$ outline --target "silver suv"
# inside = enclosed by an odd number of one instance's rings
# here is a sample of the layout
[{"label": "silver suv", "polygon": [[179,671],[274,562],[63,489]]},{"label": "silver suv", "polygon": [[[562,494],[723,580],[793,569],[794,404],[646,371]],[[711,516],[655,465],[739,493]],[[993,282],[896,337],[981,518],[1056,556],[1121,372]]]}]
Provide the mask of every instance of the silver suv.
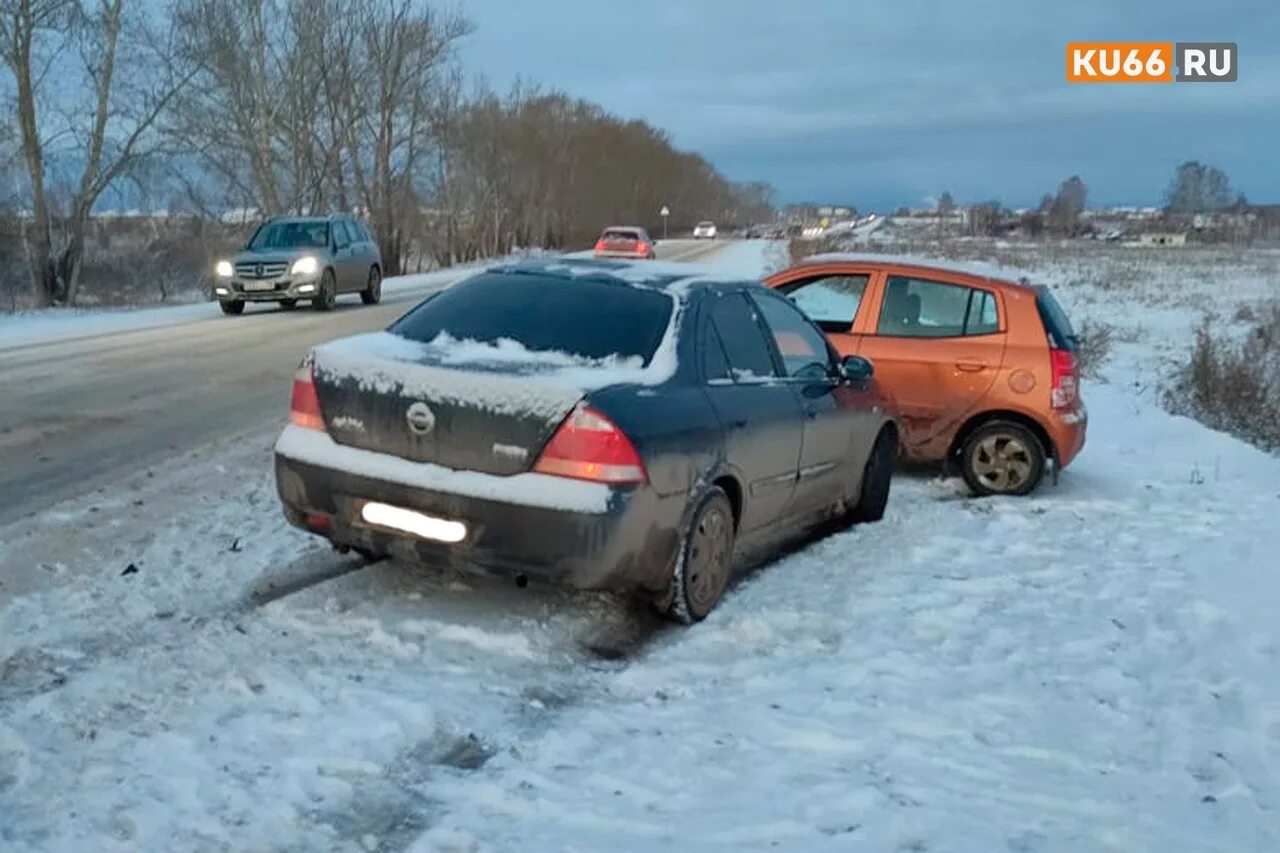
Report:
[{"label": "silver suv", "polygon": [[277,302],[285,308],[293,308],[299,300],[309,300],[313,309],[332,310],[340,293],[359,293],[364,304],[376,304],[381,298],[381,259],[377,245],[364,225],[353,217],[336,215],[327,217],[281,217],[269,219],[260,225],[243,249],[230,258],[217,262],[214,291],[223,312],[230,315],[241,315],[247,302]]}]

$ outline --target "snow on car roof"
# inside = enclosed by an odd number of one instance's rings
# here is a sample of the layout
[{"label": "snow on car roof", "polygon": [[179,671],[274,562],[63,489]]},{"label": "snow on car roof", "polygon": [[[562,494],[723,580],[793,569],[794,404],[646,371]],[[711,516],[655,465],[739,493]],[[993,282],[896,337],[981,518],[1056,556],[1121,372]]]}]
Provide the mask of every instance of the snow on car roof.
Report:
[{"label": "snow on car roof", "polygon": [[565,257],[552,261],[521,260],[494,265],[488,268],[490,272],[513,274],[544,275],[571,278],[579,277],[610,278],[629,285],[659,289],[677,296],[685,294],[695,285],[735,285],[756,284],[757,280],[736,276],[716,276],[705,265],[670,261],[630,261],[623,259],[604,259],[589,257]]},{"label": "snow on car roof", "polygon": [[1021,283],[1020,279],[1030,280],[1034,277],[1032,273],[1015,267],[979,261],[958,261],[921,255],[914,256],[873,253],[841,253],[837,252],[809,256],[800,261],[801,265],[832,263],[892,264],[918,267],[962,274],[1009,283]]}]

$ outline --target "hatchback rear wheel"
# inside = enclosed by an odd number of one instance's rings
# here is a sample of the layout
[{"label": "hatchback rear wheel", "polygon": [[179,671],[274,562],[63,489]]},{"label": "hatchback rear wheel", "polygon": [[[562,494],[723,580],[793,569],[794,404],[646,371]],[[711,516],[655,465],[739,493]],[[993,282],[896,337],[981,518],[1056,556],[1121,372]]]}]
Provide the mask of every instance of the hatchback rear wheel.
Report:
[{"label": "hatchback rear wheel", "polygon": [[730,579],[735,532],[731,503],[723,490],[717,487],[710,490],[699,503],[683,536],[668,590],[657,606],[669,616],[687,625],[704,619],[720,601]]},{"label": "hatchback rear wheel", "polygon": [[960,462],[961,472],[969,488],[978,496],[999,495],[1025,496],[1036,487],[1045,469],[1046,451],[1041,441],[1027,427],[1008,421],[992,421],[978,428],[967,440],[962,449]]}]

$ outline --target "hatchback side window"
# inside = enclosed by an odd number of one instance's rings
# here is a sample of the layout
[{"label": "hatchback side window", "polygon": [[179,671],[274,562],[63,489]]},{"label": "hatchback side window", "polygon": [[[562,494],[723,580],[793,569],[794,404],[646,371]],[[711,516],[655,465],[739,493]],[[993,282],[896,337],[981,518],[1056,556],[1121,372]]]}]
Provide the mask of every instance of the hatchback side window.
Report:
[{"label": "hatchback side window", "polygon": [[752,295],[765,319],[783,361],[787,376],[809,379],[821,379],[829,375],[830,357],[825,337],[794,305],[768,291]]},{"label": "hatchback side window", "polygon": [[988,334],[998,331],[999,321],[997,305],[993,294],[985,290],[891,275],[887,280],[877,328],[877,334],[896,337],[941,338]]},{"label": "hatchback side window", "polygon": [[807,315],[825,332],[844,333],[849,331],[855,318],[869,280],[869,275],[836,275],[806,280],[786,285],[779,289],[802,311]]},{"label": "hatchback side window", "polygon": [[770,378],[777,375],[773,357],[752,304],[741,293],[733,293],[718,299],[711,311],[712,322],[723,344],[732,374],[736,381],[749,381]]}]

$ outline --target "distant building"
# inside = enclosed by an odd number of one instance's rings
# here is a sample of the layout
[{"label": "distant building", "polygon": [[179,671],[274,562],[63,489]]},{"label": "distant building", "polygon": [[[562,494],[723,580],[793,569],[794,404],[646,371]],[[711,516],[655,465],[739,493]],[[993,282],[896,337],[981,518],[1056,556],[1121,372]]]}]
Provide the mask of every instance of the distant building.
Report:
[{"label": "distant building", "polygon": [[1186,232],[1153,232],[1142,233],[1138,236],[1139,244],[1147,246],[1182,246],[1186,244],[1188,236]]}]

